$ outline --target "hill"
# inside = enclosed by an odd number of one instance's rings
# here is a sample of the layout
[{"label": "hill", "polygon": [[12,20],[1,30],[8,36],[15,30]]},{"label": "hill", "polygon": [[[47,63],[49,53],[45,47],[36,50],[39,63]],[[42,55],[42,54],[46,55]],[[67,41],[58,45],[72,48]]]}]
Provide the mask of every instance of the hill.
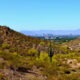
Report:
[{"label": "hill", "polygon": [[9,48],[10,52],[17,52],[21,54],[25,54],[23,53],[27,52],[28,49],[33,47],[34,44],[35,46],[39,44],[42,40],[40,40],[40,39],[28,36],[25,35],[20,33],[13,30],[8,27],[4,26],[0,26],[0,45],[3,45],[3,47],[7,47],[10,48],[10,50]]},{"label": "hill", "polygon": [[[40,71],[37,68],[32,71],[32,67],[34,66],[35,55],[33,55],[37,53],[37,50],[35,49],[38,45],[40,42],[44,41],[44,40],[28,36],[25,35],[15,31],[6,26],[0,26],[0,80],[29,80],[29,79],[33,80],[33,78],[35,78],[34,80],[39,77],[40,78],[41,78],[41,80],[43,80],[42,78],[43,78],[45,77],[40,77],[41,74],[39,73],[41,72],[37,73],[36,72],[35,70],[36,70]],[[36,78],[36,75],[40,75],[38,76]]]},{"label": "hill", "polygon": [[68,46],[69,49],[77,52],[80,52],[80,37],[77,38],[77,39],[69,41],[69,42],[64,43],[62,44]]},{"label": "hill", "polygon": [[[52,40],[50,45],[50,41],[40,39],[28,36],[26,36],[9,28],[9,27],[4,26],[0,26],[0,80],[80,80],[80,52],[76,51],[77,47],[79,48],[80,38],[64,43],[58,44],[60,43],[55,43],[54,40],[53,42]],[[75,49],[72,49],[71,51],[70,47],[72,48],[74,46],[76,46]],[[51,58],[49,54],[50,53],[54,54]]]}]

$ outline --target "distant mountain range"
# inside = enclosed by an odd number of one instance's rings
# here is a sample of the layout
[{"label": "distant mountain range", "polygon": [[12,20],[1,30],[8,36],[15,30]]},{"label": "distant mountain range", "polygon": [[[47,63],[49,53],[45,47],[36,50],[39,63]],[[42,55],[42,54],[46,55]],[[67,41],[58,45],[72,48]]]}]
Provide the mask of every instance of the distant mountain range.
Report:
[{"label": "distant mountain range", "polygon": [[47,34],[60,35],[80,35],[80,29],[76,29],[78,30],[43,30],[31,31],[26,31],[24,30],[20,32],[24,34],[26,35],[35,36],[44,36],[42,35]]}]

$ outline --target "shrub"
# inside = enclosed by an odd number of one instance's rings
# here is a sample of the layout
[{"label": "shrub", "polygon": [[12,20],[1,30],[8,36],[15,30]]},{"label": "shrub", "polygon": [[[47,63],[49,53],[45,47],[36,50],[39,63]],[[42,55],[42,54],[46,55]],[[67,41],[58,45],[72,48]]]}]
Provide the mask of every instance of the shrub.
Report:
[{"label": "shrub", "polygon": [[9,49],[10,47],[11,46],[7,43],[3,43],[2,45],[2,49]]},{"label": "shrub", "polygon": [[32,57],[38,56],[38,51],[36,49],[32,48],[30,49],[29,49],[27,54],[25,55],[30,56],[34,56]]}]

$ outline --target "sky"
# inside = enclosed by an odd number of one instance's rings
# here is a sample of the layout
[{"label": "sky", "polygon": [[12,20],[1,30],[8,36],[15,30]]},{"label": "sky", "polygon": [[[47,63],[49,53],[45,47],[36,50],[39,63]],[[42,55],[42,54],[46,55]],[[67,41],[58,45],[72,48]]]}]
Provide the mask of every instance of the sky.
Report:
[{"label": "sky", "polygon": [[25,30],[63,30],[80,29],[80,0],[0,0],[0,25],[4,25],[8,26],[13,29],[18,31]]}]

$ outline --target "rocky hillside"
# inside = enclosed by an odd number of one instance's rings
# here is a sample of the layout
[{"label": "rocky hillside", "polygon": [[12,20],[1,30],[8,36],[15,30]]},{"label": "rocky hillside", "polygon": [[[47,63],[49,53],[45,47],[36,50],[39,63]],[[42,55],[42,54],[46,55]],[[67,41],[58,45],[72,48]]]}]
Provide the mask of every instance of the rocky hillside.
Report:
[{"label": "rocky hillside", "polygon": [[80,52],[80,37],[74,40],[68,41],[70,42],[63,43],[63,45],[65,45],[71,50],[75,51]]},{"label": "rocky hillside", "polygon": [[[32,53],[34,54],[38,52],[34,49],[32,48],[36,48],[38,44],[42,41],[43,41],[43,40],[36,38],[28,36],[26,36],[9,28],[9,27],[4,26],[0,26],[0,80],[31,80],[35,79],[33,80],[40,78],[40,80],[44,80],[45,77],[41,74],[40,70],[36,68],[36,66],[34,64],[34,59],[35,59],[34,55],[30,56],[32,55],[26,56],[25,55],[25,54],[30,53],[30,54]],[[35,68],[32,67],[35,66]],[[33,56],[33,58],[31,57]]]},{"label": "rocky hillside", "polygon": [[8,49],[12,52],[17,52],[21,54],[25,54],[23,53],[27,52],[28,49],[34,47],[32,46],[36,46],[43,40],[40,40],[40,39],[28,36],[26,36],[9,28],[9,27],[4,26],[0,26],[0,45],[2,46],[3,44],[3,47],[7,47],[6,46],[11,49]]},{"label": "rocky hillside", "polygon": [[[9,28],[5,26],[0,26],[0,80],[80,80],[80,52],[77,52],[76,49],[80,48],[80,38],[76,39],[77,40],[72,40],[72,41],[61,44],[56,44],[53,42],[51,42],[51,45],[50,45],[49,41],[43,40],[37,38],[26,36]],[[48,50],[50,46],[52,47],[52,49],[50,50],[55,51],[53,52],[58,54],[54,54],[52,58],[49,58],[51,57],[47,54],[49,53]],[[37,54],[40,53],[39,55]],[[51,53],[53,53],[52,51]]]}]

